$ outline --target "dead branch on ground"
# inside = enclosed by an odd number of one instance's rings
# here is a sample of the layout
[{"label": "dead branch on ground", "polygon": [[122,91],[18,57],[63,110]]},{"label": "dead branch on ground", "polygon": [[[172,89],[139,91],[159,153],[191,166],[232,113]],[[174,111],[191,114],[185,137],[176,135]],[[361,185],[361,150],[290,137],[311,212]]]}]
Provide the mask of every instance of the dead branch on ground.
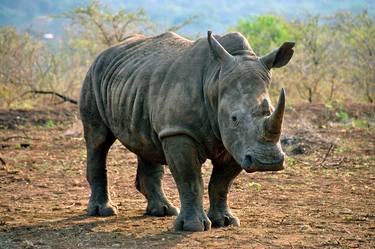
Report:
[{"label": "dead branch on ground", "polygon": [[324,162],[325,162],[328,157],[334,146],[333,142],[332,144],[331,142],[330,146],[327,151],[321,163],[320,162],[320,166],[322,166]]},{"label": "dead branch on ground", "polygon": [[53,95],[58,97],[62,99],[64,101],[62,102],[67,102],[71,103],[75,105],[78,105],[78,101],[64,95],[56,92],[54,91],[45,91],[35,90],[31,90],[26,92],[21,95],[22,96],[26,95],[30,93],[36,94]]}]

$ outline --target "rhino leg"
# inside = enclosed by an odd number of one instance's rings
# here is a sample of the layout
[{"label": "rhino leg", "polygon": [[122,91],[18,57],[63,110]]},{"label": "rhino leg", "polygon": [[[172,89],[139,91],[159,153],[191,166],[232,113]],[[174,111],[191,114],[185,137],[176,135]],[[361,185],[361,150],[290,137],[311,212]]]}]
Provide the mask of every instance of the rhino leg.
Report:
[{"label": "rhino leg", "polygon": [[213,165],[213,170],[209,184],[209,192],[210,206],[208,216],[210,218],[213,227],[221,227],[231,225],[239,226],[240,222],[238,218],[232,214],[227,202],[227,197],[230,187],[233,182],[234,178],[243,170],[232,158],[231,161],[224,163],[220,161],[212,161]]},{"label": "rhino leg", "polygon": [[115,140],[114,136],[106,126],[93,116],[89,119],[82,118],[84,129],[84,136],[86,141],[87,155],[87,179],[90,185],[91,191],[91,196],[88,205],[88,215],[95,216],[93,215],[106,216],[117,214],[117,208],[111,203],[108,191],[107,173],[106,166],[106,158],[110,147]]},{"label": "rhino leg", "polygon": [[199,158],[198,152],[193,140],[186,136],[174,136],[172,137],[168,137],[163,139],[162,143],[167,162],[178,188],[181,206],[181,210],[175,222],[174,226],[175,230],[194,231],[200,231],[209,230],[211,226],[211,223],[204,211],[202,202],[203,194],[203,180],[201,174],[201,166],[202,162]]},{"label": "rhino leg", "polygon": [[164,166],[159,164],[154,164],[143,159],[138,156],[138,165],[136,179],[135,184],[137,189],[147,198],[148,204],[146,210],[146,214],[159,217],[166,216],[172,216],[178,214],[178,209],[173,206],[167,199],[164,193],[162,186],[162,180],[164,173]]}]

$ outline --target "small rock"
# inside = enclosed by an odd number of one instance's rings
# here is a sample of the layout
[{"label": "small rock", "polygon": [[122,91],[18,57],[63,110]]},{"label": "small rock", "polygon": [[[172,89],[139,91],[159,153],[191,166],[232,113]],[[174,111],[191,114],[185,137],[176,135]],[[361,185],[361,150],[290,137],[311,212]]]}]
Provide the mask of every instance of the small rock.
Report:
[{"label": "small rock", "polygon": [[340,212],[343,214],[352,214],[353,212],[351,209],[347,208],[342,208],[344,209]]},{"label": "small rock", "polygon": [[64,136],[73,137],[80,137],[83,133],[83,129],[82,124],[80,120],[76,120],[70,128],[66,130],[63,134]]},{"label": "small rock", "polygon": [[27,249],[32,249],[36,248],[32,242],[28,240],[24,240],[23,242],[22,240],[21,246],[22,244],[22,248]]},{"label": "small rock", "polygon": [[304,154],[306,150],[305,149],[302,145],[297,145],[293,147],[290,152],[291,155],[295,155]]},{"label": "small rock", "polygon": [[280,140],[281,144],[284,145],[288,146],[292,145],[297,144],[298,140],[299,139],[295,136],[291,136],[283,135],[282,136]]}]

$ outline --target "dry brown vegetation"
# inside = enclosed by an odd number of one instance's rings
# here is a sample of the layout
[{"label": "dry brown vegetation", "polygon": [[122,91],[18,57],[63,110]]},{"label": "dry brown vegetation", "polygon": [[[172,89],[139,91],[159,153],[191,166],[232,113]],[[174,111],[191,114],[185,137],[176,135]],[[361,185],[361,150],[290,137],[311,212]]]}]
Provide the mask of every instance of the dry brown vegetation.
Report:
[{"label": "dry brown vegetation", "polygon": [[[374,103],[375,91],[375,19],[365,11],[359,14],[339,13],[329,17],[319,16],[307,16],[303,19],[287,20],[279,16],[267,15],[241,20],[230,30],[241,32],[248,40],[257,55],[261,56],[280,46],[284,41],[296,41],[295,54],[288,66],[282,69],[274,70],[270,92],[272,96],[278,96],[279,89],[283,87],[287,89],[289,105],[303,102],[336,104],[348,101],[366,103]],[[33,108],[44,101],[37,101],[34,94],[24,94],[29,91],[52,91],[78,99],[80,86],[89,67],[98,53],[108,47],[122,41],[128,36],[135,33],[142,33],[148,35],[155,35],[167,30],[177,31],[195,19],[189,18],[174,26],[161,30],[149,20],[146,13],[141,10],[131,12],[121,9],[114,11],[106,7],[97,0],[92,0],[85,6],[75,9],[54,17],[66,20],[69,24],[65,31],[65,35],[55,40],[44,40],[31,32],[18,30],[12,27],[0,27],[0,106],[6,108]]]},{"label": "dry brown vegetation", "polygon": [[[156,218],[143,215],[147,202],[134,186],[136,167],[136,157],[117,142],[109,153],[109,167],[110,191],[114,201],[119,205],[120,214],[115,217],[104,218],[87,216],[85,210],[89,195],[89,189],[85,177],[85,152],[84,143],[77,127],[76,110],[71,108],[48,109],[29,111],[0,111],[1,128],[0,135],[0,248],[218,248],[375,248],[375,130],[372,122],[360,127],[350,122],[339,122],[337,111],[321,105],[303,105],[288,109],[284,132],[291,145],[283,147],[288,153],[288,165],[284,171],[276,173],[241,174],[236,180],[230,194],[230,205],[241,220],[241,227],[230,227],[195,233],[171,231],[174,217]],[[375,109],[373,105],[352,105],[345,108],[350,117],[357,120],[372,120]],[[178,196],[173,179],[167,169],[164,183],[166,194],[175,205],[179,206]],[[207,185],[212,166],[207,161],[203,168],[205,184]],[[208,208],[208,197],[205,191],[205,207]],[[337,122],[328,121],[336,118]]]}]

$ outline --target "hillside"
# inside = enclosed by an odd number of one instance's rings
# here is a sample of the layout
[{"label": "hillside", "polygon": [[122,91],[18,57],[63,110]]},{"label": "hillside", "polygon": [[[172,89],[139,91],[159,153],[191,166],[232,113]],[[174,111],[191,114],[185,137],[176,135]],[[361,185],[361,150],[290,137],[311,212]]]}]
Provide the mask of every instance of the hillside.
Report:
[{"label": "hillside", "polygon": [[[252,15],[258,15],[270,13],[282,15],[290,19],[298,18],[302,17],[308,13],[313,14],[329,15],[338,11],[346,11],[354,13],[358,13],[366,9],[373,17],[375,14],[375,6],[372,0],[360,0],[356,1],[344,0],[318,0],[314,1],[304,0],[292,0],[284,1],[266,0],[262,1],[252,0],[220,0],[214,1],[204,0],[200,1],[194,0],[131,0],[127,1],[109,0],[102,0],[102,2],[108,4],[112,9],[123,8],[134,10],[140,8],[144,8],[152,21],[158,24],[160,30],[169,25],[180,23],[187,18],[191,16],[198,16],[194,23],[183,29],[180,33],[191,36],[204,33],[209,28],[214,30],[218,33],[222,33],[226,31],[237,22],[239,18],[243,18]],[[48,16],[57,14],[78,6],[85,4],[89,0],[81,0],[77,1],[71,0],[58,1],[50,0],[0,0],[0,26],[9,25],[13,25],[19,28],[31,28],[46,32],[59,32],[61,24],[61,22],[51,20]]]}]

